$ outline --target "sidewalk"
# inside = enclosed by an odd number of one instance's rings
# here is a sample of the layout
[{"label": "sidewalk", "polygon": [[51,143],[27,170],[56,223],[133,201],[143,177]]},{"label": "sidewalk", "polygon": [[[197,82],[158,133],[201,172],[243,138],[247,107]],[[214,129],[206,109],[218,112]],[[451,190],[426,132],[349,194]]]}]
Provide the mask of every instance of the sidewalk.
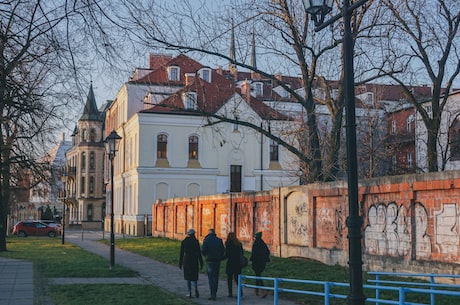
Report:
[{"label": "sidewalk", "polygon": [[[183,278],[183,271],[176,266],[161,263],[152,259],[136,254],[116,248],[115,251],[115,263],[131,269],[137,272],[145,283],[149,283],[162,288],[185,298],[187,293],[186,282]],[[110,260],[110,247],[96,241],[102,238],[102,233],[98,232],[89,233],[85,232],[83,240],[81,234],[73,234],[70,232],[66,234],[66,242],[70,242],[88,251]],[[198,288],[200,292],[200,298],[191,298],[192,301],[199,304],[205,304],[234,305],[238,303],[236,297],[232,298],[227,298],[227,284],[225,280],[220,281],[216,301],[208,300],[209,292],[207,277],[204,273],[200,273],[198,284]],[[246,305],[262,305],[273,304],[273,295],[269,294],[265,299],[255,296],[252,289],[245,289],[241,304]],[[279,305],[293,305],[296,303],[283,300],[279,300]],[[237,288],[234,284],[234,293],[236,296]]]},{"label": "sidewalk", "polygon": [[12,259],[0,257],[0,304],[5,305],[32,305],[34,299],[33,292],[34,294],[33,273],[33,266],[32,262]]}]

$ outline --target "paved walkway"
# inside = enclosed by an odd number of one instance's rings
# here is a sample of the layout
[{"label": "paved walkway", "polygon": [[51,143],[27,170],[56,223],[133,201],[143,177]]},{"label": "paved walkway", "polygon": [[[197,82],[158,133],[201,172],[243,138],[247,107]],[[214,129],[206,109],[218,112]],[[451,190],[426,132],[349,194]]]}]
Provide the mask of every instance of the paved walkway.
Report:
[{"label": "paved walkway", "polygon": [[33,267],[32,262],[11,259],[0,257],[0,304],[5,305],[33,305],[33,299],[34,287],[33,282]]},{"label": "paved walkway", "polygon": [[[143,256],[115,248],[115,263],[131,269],[138,273],[140,277],[128,278],[51,278],[49,283],[54,285],[65,284],[91,283],[96,284],[106,283],[121,284],[144,284],[157,286],[185,298],[187,293],[186,282],[183,278],[183,271],[176,266],[165,264]],[[33,267],[31,262],[0,258],[0,305],[34,305],[33,290]],[[102,232],[85,232],[83,237],[80,231],[66,231],[66,242],[70,242],[88,251],[104,257],[109,261],[110,257],[110,247],[96,241],[102,238]],[[219,288],[216,301],[208,300],[209,292],[206,275],[201,272],[198,283],[198,288],[200,292],[200,298],[192,298],[191,301],[198,304],[208,304],[231,305],[237,304],[237,298],[227,298],[227,283],[223,279],[219,283]],[[255,296],[252,290],[245,288],[241,305],[261,305],[273,304],[273,295],[269,294],[265,299]],[[295,303],[279,299],[279,305],[294,305]],[[234,284],[234,295],[238,289]]]}]

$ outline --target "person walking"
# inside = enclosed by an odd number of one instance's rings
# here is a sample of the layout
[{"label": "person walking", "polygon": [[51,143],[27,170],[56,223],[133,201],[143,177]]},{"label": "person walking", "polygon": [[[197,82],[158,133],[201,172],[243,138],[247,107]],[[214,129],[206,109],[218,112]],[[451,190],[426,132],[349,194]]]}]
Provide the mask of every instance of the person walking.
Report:
[{"label": "person walking", "polygon": [[240,257],[243,253],[243,249],[242,244],[238,239],[234,231],[227,234],[227,239],[225,243],[225,254],[224,256],[227,260],[226,265],[226,269],[228,289],[228,297],[233,297],[233,278],[238,286],[238,276],[241,272]]},{"label": "person walking", "polygon": [[218,288],[219,275],[220,269],[220,263],[224,256],[225,250],[223,242],[221,238],[217,237],[214,229],[209,229],[208,234],[203,241],[202,249],[202,253],[206,258],[206,266],[210,291],[210,295],[209,300],[216,300],[216,296]]},{"label": "person walking", "polygon": [[189,229],[186,234],[188,235],[182,240],[180,249],[179,266],[181,270],[183,266],[184,275],[184,279],[187,281],[188,295],[192,299],[192,283],[195,290],[195,295],[197,299],[199,297],[199,293],[197,284],[198,278],[199,269],[202,269],[203,265],[203,261],[200,247],[199,243],[195,236],[195,229]]},{"label": "person walking", "polygon": [[[266,244],[262,238],[262,232],[257,232],[254,236],[254,242],[252,246],[252,252],[250,258],[251,263],[252,261],[252,268],[256,276],[260,277],[265,269],[266,263],[270,261],[270,252]],[[256,279],[256,286],[264,286],[262,279]],[[265,298],[267,295],[267,291],[264,289],[260,297]],[[255,293],[258,297],[259,294],[259,288],[255,288]]]}]

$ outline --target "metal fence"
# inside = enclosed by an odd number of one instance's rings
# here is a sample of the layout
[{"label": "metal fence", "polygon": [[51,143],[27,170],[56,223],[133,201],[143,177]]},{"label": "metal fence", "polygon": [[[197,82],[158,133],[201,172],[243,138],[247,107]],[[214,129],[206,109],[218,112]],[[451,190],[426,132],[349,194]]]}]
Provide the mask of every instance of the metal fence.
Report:
[{"label": "metal fence", "polygon": [[[382,276],[389,277],[387,276],[396,277],[403,273],[380,273],[374,272],[368,274],[377,276],[375,280],[369,280],[369,282],[376,283],[371,285],[367,284],[363,285],[367,296],[366,303],[380,305],[380,304],[401,305],[435,305],[435,296],[440,296],[456,298],[460,298],[460,285],[438,284],[434,282],[434,278],[439,277],[444,277],[458,278],[458,276],[438,275],[424,275],[433,277],[433,282],[419,282],[403,281],[382,279]],[[238,305],[245,304],[241,294],[243,287],[263,289],[268,290],[273,292],[273,304],[278,305],[280,293],[285,293],[315,296],[322,298],[325,305],[330,305],[333,299],[348,299],[349,284],[345,283],[279,278],[250,276],[246,275],[239,275],[238,288]],[[260,286],[253,284],[257,278],[272,284],[270,285]],[[424,274],[404,274],[404,276],[411,277],[420,277]],[[412,297],[417,296],[416,301],[411,301],[407,300],[408,294]],[[297,288],[287,287],[289,283],[294,284]],[[430,302],[425,304],[425,299]]]}]

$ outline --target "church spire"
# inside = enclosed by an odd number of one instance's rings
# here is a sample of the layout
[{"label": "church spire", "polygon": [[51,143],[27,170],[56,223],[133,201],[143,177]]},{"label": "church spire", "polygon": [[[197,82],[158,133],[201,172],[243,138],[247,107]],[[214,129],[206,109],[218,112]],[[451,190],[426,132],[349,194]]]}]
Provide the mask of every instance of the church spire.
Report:
[{"label": "church spire", "polygon": [[230,59],[229,70],[230,72],[233,76],[236,81],[237,78],[237,68],[233,61],[237,60],[236,59],[235,50],[235,42],[234,27],[234,23],[232,18],[231,38],[230,45],[230,53],[229,57]]},{"label": "church spire", "polygon": [[251,61],[251,67],[255,69],[257,69],[256,58],[256,53],[255,36],[254,29],[253,27],[252,38],[252,44]]},{"label": "church spire", "polygon": [[89,91],[83,113],[81,117],[80,116],[80,120],[95,121],[101,121],[101,117],[98,109],[97,106],[94,94],[92,82],[91,82]]}]

